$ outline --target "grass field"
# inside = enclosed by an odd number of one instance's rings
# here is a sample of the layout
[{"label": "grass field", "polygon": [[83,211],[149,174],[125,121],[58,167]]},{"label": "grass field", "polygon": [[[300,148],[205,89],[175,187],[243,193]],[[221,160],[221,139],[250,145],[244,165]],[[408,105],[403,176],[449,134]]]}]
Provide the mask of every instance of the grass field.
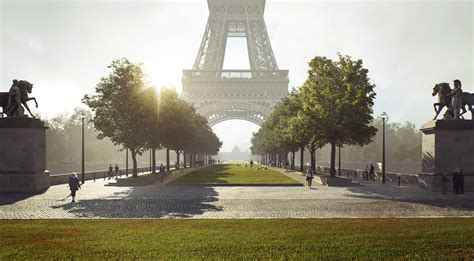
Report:
[{"label": "grass field", "polygon": [[298,182],[276,171],[269,169],[262,169],[258,170],[256,165],[251,169],[250,166],[244,167],[243,165],[233,164],[226,164],[224,165],[217,165],[197,170],[172,182],[172,183],[185,184],[208,183],[298,183]]},{"label": "grass field", "polygon": [[466,218],[454,219],[271,219],[249,220],[83,220],[0,220],[0,260],[25,259],[114,259],[147,259],[152,258],[181,260],[198,259],[313,259],[317,258],[366,259],[464,259],[469,260],[474,257],[474,220]]}]

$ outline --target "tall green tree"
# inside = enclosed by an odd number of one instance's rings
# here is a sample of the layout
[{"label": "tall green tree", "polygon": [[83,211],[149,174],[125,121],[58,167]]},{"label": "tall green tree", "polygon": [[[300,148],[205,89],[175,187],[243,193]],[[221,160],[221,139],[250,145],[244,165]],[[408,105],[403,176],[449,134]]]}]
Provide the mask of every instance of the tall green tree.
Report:
[{"label": "tall green tree", "polygon": [[317,56],[309,62],[308,78],[302,87],[301,91],[303,106],[302,114],[310,123],[310,128],[318,132],[318,142],[329,143],[331,146],[331,176],[334,177],[336,173],[335,164],[336,146],[343,144],[365,145],[369,143],[375,134],[377,129],[371,125],[374,101],[376,95],[374,90],[375,85],[371,83],[368,77],[368,70],[364,68],[362,60],[353,60],[348,56],[338,55],[338,60],[334,61],[325,57]]},{"label": "tall green tree", "polygon": [[94,113],[93,121],[95,128],[99,131],[98,138],[101,139],[108,137],[116,146],[124,148],[128,148],[131,153],[133,165],[133,176],[137,177],[137,155],[141,155],[144,151],[148,140],[147,129],[149,123],[149,109],[144,92],[146,88],[145,83],[145,77],[140,64],[135,64],[124,58],[120,59],[114,60],[109,67],[111,71],[109,75],[102,78],[95,88],[96,94],[92,95],[85,95],[83,99],[84,103],[89,106]]}]

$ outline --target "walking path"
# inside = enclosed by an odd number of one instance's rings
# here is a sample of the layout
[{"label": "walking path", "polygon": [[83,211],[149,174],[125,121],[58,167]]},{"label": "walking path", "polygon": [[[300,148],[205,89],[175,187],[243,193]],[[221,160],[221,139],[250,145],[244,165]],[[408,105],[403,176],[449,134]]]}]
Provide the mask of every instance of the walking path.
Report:
[{"label": "walking path", "polygon": [[[344,218],[367,217],[438,217],[455,216],[474,217],[474,193],[458,195],[434,193],[409,185],[397,186],[372,182],[362,182],[363,186],[351,187],[336,187],[316,186],[311,189],[304,187],[236,187],[164,186],[159,182],[146,186],[127,187],[105,186],[108,181],[98,180],[94,182],[89,180],[77,194],[76,203],[70,203],[71,198],[64,198],[69,194],[68,185],[53,186],[42,195],[0,195],[0,218],[200,218],[320,218],[335,217]],[[305,177],[297,172],[289,172],[284,174],[301,181]],[[185,173],[168,175],[164,183],[170,182]]]},{"label": "walking path", "polygon": [[[270,168],[281,173],[301,183],[306,187],[307,187],[307,183],[305,174],[295,171],[292,170],[286,171],[284,169],[278,168],[272,168],[274,167]],[[312,183],[313,187],[316,186],[321,185],[321,184],[314,182]]]}]

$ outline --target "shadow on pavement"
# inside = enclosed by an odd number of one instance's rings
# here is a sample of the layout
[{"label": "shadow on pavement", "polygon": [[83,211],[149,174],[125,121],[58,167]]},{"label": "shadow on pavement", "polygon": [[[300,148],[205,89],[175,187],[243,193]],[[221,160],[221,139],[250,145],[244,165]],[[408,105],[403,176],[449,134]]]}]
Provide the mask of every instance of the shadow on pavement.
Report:
[{"label": "shadow on pavement", "polygon": [[10,205],[20,201],[25,200],[31,197],[38,195],[39,194],[0,194],[0,206],[6,205]]},{"label": "shadow on pavement", "polygon": [[353,192],[347,197],[378,200],[389,200],[395,202],[420,204],[425,205],[442,208],[447,208],[466,211],[474,211],[474,193],[468,193],[461,195],[453,195],[451,192],[444,195],[440,193],[428,191],[418,187],[412,186],[402,186],[400,187],[388,184],[387,185],[377,184],[364,184],[364,186],[351,187],[347,187],[348,191]]},{"label": "shadow on pavement", "polygon": [[131,188],[123,192],[117,192],[107,197],[98,199],[85,199],[81,200],[79,195],[77,203],[67,203],[62,205],[52,206],[52,208],[58,209],[58,208],[73,214],[79,218],[160,218],[165,217],[174,218],[188,218],[211,211],[222,211],[222,209],[211,204],[213,202],[217,201],[217,192],[211,187],[201,187],[198,189],[194,188],[188,192],[187,187],[183,186],[181,187],[174,187],[157,189],[153,187],[145,187]]}]

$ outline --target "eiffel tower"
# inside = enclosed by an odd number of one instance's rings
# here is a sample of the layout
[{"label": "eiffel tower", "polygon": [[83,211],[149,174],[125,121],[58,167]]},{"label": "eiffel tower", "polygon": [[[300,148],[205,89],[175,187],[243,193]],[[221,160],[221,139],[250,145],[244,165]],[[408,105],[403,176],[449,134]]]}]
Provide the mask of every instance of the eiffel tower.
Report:
[{"label": "eiffel tower", "polygon": [[[270,114],[274,106],[284,97],[288,96],[288,70],[279,70],[272,49],[264,20],[265,0],[208,0],[209,17],[200,48],[192,70],[183,70],[183,76],[182,80],[183,86],[182,98],[195,106],[200,114],[207,118],[210,126],[228,120],[237,119],[249,121],[261,126]],[[228,37],[242,37],[246,38],[250,66],[250,70],[223,70],[224,59],[227,41]]]}]

